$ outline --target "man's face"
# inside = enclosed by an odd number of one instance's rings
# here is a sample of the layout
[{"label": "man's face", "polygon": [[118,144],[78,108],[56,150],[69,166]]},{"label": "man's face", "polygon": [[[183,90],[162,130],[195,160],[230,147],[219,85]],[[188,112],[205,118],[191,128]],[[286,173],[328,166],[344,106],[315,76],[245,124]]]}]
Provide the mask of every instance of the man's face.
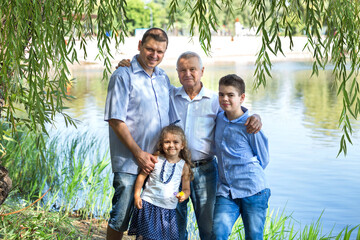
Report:
[{"label": "man's face", "polygon": [[147,72],[151,75],[155,67],[159,64],[160,64],[164,56],[166,50],[167,44],[166,42],[161,42],[157,41],[152,38],[147,38],[145,43],[141,44],[143,43],[140,40],[139,43],[138,47],[139,53],[140,51],[138,60],[140,64],[144,69]]},{"label": "man's face", "polygon": [[201,88],[201,77],[203,76],[204,68],[204,67],[200,68],[200,64],[198,58],[196,57],[192,57],[188,59],[183,58],[178,61],[177,68],[178,76],[181,83],[184,87],[186,89],[195,88]]}]

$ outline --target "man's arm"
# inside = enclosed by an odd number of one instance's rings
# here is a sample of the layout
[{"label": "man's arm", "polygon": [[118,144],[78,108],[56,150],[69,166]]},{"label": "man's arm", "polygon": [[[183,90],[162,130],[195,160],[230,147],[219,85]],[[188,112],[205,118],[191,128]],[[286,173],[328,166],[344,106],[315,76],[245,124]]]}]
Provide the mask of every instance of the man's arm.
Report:
[{"label": "man's arm", "polygon": [[262,126],[262,124],[260,116],[258,114],[254,114],[249,117],[248,118],[245,124],[246,127],[247,125],[247,132],[250,133],[257,133],[261,130]]},{"label": "man's arm", "polygon": [[145,173],[149,174],[154,168],[155,164],[157,161],[156,157],[151,154],[144,151],[139,147],[133,138],[127,126],[123,121],[115,119],[109,119],[109,124],[116,134],[122,143],[131,151],[135,158],[139,166]]}]

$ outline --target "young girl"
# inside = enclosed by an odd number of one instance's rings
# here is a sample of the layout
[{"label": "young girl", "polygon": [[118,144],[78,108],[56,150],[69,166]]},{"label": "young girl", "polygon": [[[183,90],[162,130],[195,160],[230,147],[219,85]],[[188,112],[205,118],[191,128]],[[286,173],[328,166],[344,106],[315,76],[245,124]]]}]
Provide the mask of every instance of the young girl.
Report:
[{"label": "young girl", "polygon": [[[181,128],[175,125],[169,125],[162,130],[157,146],[157,151],[154,155],[158,155],[158,160],[153,171],[148,175],[142,171],[138,175],[135,185],[134,196],[134,203],[136,207],[133,214],[128,233],[128,235],[136,235],[137,239],[147,240],[154,239],[154,240],[161,239],[174,240],[179,238],[176,214],[176,207],[178,202],[182,202],[188,198],[190,194],[190,181],[193,175],[191,168],[191,160],[190,151],[188,150],[184,132]],[[142,193],[141,192],[144,182],[147,177],[148,177],[145,187]],[[178,193],[180,182],[182,185],[182,191]]]}]

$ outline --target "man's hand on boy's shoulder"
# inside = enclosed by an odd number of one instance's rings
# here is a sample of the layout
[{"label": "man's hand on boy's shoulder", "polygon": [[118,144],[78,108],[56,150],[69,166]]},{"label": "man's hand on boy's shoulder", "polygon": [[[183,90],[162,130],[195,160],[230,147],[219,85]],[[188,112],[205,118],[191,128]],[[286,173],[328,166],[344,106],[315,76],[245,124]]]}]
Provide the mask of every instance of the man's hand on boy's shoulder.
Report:
[{"label": "man's hand on boy's shoulder", "polygon": [[129,67],[131,66],[131,62],[130,59],[122,59],[118,64],[116,67],[116,69],[120,67]]},{"label": "man's hand on boy's shoulder", "polygon": [[246,127],[247,125],[247,132],[250,133],[257,133],[261,130],[262,126],[262,124],[260,116],[257,114],[252,114],[247,120],[245,124]]}]

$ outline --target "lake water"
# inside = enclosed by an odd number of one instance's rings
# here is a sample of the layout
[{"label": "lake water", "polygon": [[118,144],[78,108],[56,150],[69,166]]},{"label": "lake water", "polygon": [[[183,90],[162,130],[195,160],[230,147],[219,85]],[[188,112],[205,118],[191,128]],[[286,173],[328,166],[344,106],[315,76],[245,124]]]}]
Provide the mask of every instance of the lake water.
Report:
[{"label": "lake water", "polygon": [[[274,63],[272,73],[274,79],[268,79],[266,89],[262,87],[256,91],[252,91],[252,84],[253,66],[227,63],[206,66],[203,80],[204,86],[216,91],[219,77],[229,73],[235,73],[243,77],[247,84],[246,99],[244,105],[253,113],[259,114],[263,122],[263,129],[269,139],[271,160],[266,172],[271,188],[270,209],[283,210],[288,214],[292,214],[295,226],[303,226],[317,220],[323,211],[322,219],[323,233],[329,233],[333,227],[336,234],[347,225],[355,226],[360,223],[360,120],[353,121],[354,133],[352,137],[353,145],[348,145],[348,153],[345,158],[342,154],[337,158],[341,133],[338,127],[338,116],[342,109],[342,101],[337,98],[330,70],[320,72],[319,76],[310,78],[312,64],[299,62]],[[103,116],[107,87],[107,81],[101,81],[102,70],[89,66],[75,68],[72,73],[77,82],[68,91],[77,98],[68,105],[68,113],[79,121],[77,131],[73,128],[65,129],[60,118],[56,126],[65,136],[69,134],[81,134],[85,132],[94,133],[98,138],[103,139],[101,148],[108,150],[108,126],[103,120]],[[179,87],[175,67],[164,67],[173,84]]]}]

